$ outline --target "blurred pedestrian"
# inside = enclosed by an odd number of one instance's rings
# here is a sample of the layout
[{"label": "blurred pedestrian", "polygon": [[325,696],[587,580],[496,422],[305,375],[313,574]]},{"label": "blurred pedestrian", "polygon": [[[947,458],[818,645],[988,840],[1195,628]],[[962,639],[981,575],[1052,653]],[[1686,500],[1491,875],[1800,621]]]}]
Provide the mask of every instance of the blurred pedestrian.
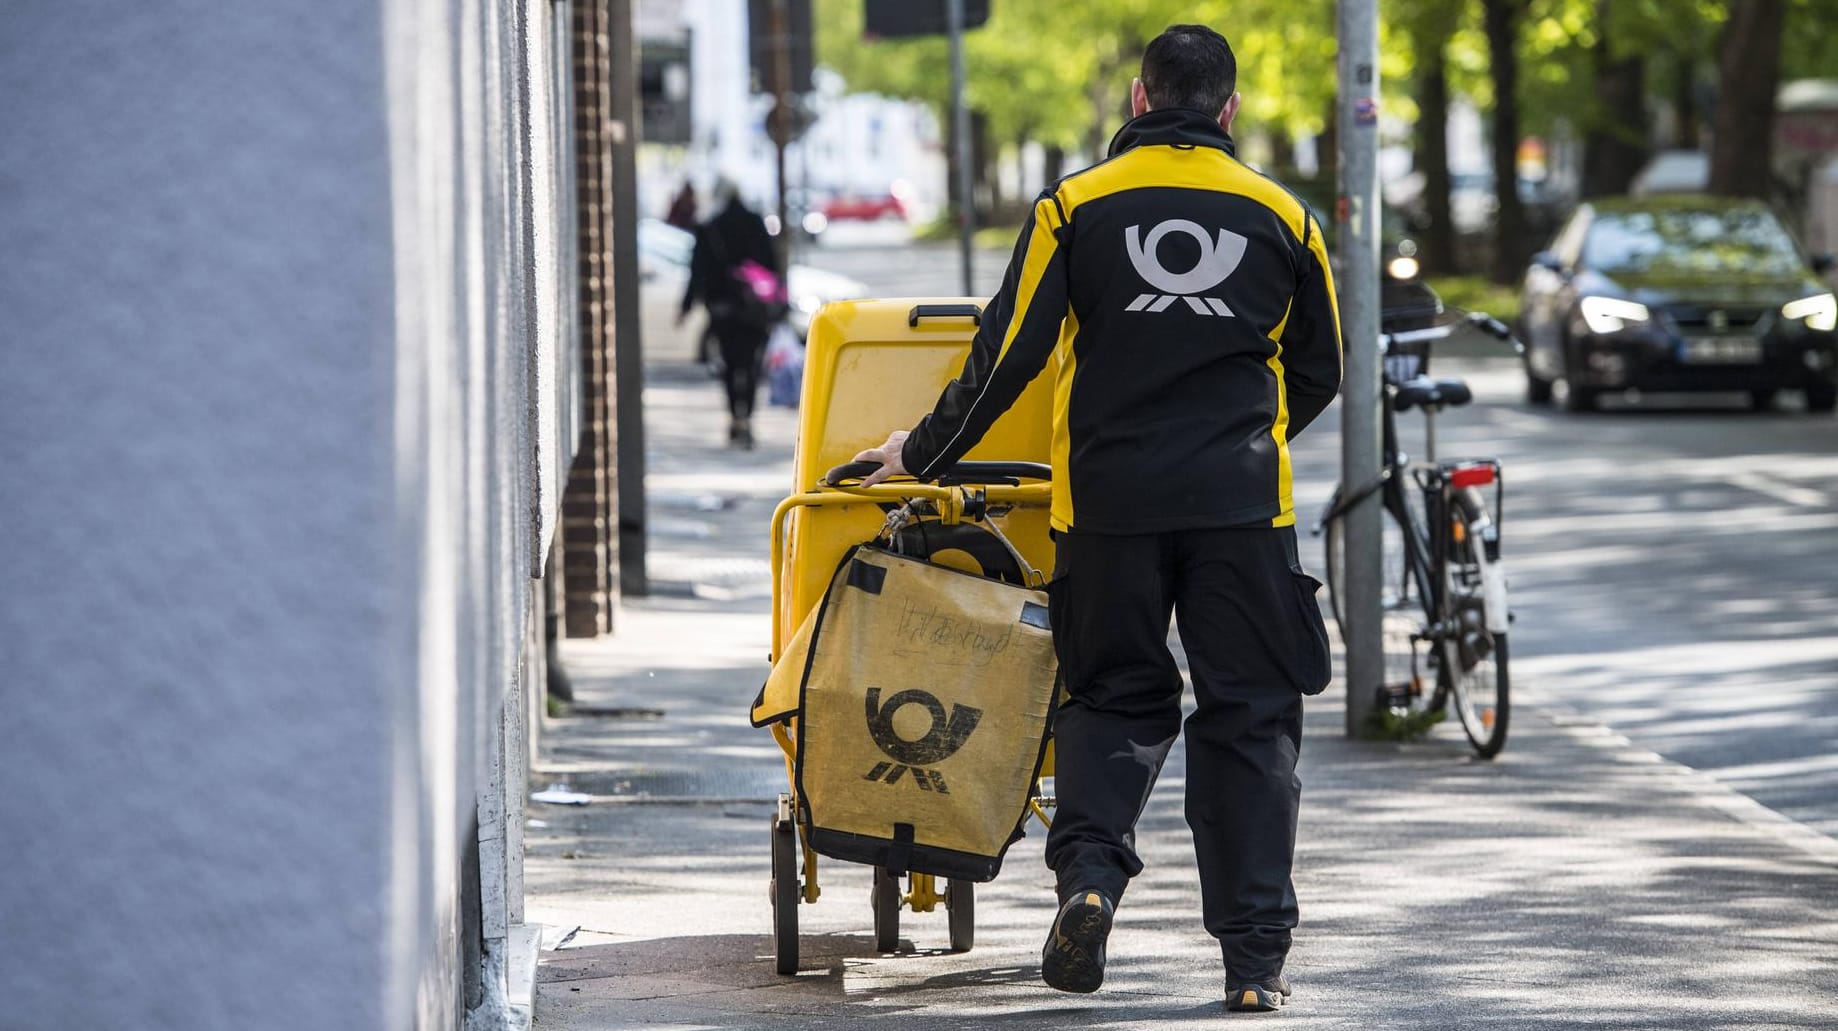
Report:
[{"label": "blurred pedestrian", "polygon": [[692,183],[686,180],[672,201],[665,218],[666,223],[681,229],[693,231],[697,223],[698,207],[698,199]]},{"label": "blurred pedestrian", "polygon": [[1148,44],[1132,92],[1133,117],[1112,140],[1107,161],[1054,183],[1038,198],[999,293],[987,306],[961,374],[916,427],[857,457],[884,465],[867,483],[907,472],[924,481],[950,470],[1051,360],[1056,370],[1051,522],[1057,547],[1049,615],[1068,698],[1055,717],[1057,811],[1044,850],[1062,903],[1043,950],[1042,978],[1055,989],[1087,993],[1101,986],[1115,906],[1142,864],[1135,850],[1135,825],[1182,725],[1182,677],[1166,643],[1171,615],[1177,619],[1198,706],[1186,723],[1185,810],[1197,853],[1204,925],[1223,951],[1226,1007],[1233,1010],[1275,1010],[1291,995],[1283,971],[1298,913],[1291,875],[1300,790],[1296,774],[1304,696],[1325,688],[1331,666],[1314,580],[1301,570],[1295,533],[1289,443],[1329,405],[1341,379],[1341,343],[1333,287],[1319,225],[1292,192],[1237,161],[1230,130],[1239,107],[1234,54],[1223,36],[1204,26],[1177,24]]},{"label": "blurred pedestrian", "polygon": [[746,206],[732,180],[722,176],[713,189],[717,213],[696,229],[690,276],[677,319],[680,325],[698,300],[706,306],[721,355],[730,417],[729,444],[750,450],[754,445],[752,418],[766,345],[773,326],[787,314],[786,294],[773,243],[761,216]]}]

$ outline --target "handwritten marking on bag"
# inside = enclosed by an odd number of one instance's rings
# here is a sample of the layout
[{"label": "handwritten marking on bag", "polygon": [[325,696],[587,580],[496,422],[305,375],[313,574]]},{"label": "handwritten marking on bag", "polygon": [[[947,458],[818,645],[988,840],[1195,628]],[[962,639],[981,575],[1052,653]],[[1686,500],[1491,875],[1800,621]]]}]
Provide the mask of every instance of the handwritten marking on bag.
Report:
[{"label": "handwritten marking on bag", "polygon": [[934,606],[927,607],[909,603],[902,608],[897,629],[895,650],[904,653],[907,647],[924,650],[930,661],[948,663],[951,656],[969,665],[986,665],[1012,645],[1015,631],[1011,625],[998,634],[991,632],[987,626],[968,622]]},{"label": "handwritten marking on bag", "polygon": [[[919,789],[949,794],[946,780],[938,771],[925,768],[943,761],[958,751],[968,739],[982,717],[982,709],[958,704],[953,704],[948,719],[942,703],[931,693],[917,689],[902,690],[881,703],[881,688],[867,689],[865,697],[865,712],[868,731],[878,747],[897,762],[877,764],[863,779],[889,784],[897,783],[908,770]],[[903,738],[895,728],[895,716],[907,705],[920,705],[930,716],[925,733],[914,739]]]}]

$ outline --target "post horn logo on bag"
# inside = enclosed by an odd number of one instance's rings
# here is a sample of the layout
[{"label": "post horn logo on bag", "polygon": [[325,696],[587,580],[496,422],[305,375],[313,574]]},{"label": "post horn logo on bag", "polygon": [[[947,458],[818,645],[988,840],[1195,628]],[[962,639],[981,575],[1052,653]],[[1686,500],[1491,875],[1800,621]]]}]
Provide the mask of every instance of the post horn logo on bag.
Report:
[{"label": "post horn logo on bag", "polygon": [[[1234,313],[1220,297],[1202,295],[1222,284],[1242,263],[1248,242],[1247,237],[1224,229],[1218,230],[1216,240],[1199,224],[1187,219],[1169,219],[1149,230],[1146,239],[1140,236],[1140,225],[1126,228],[1125,240],[1129,258],[1139,276],[1160,293],[1141,293],[1127,306],[1126,311],[1163,312],[1179,298],[1197,315],[1234,317]],[[1156,248],[1168,233],[1180,233],[1192,237],[1200,247],[1200,258],[1193,268],[1183,273],[1172,273],[1161,265]]]},{"label": "post horn logo on bag", "polygon": [[[866,717],[869,734],[880,749],[896,761],[879,763],[862,778],[891,785],[897,782],[910,770],[915,784],[923,790],[949,794],[945,778],[938,770],[926,768],[946,760],[962,747],[981,719],[982,710],[969,706],[953,705],[948,720],[943,704],[929,692],[915,689],[898,692],[880,704],[881,688],[868,688],[865,698]],[[894,716],[907,705],[921,705],[931,717],[928,729],[922,736],[908,741],[894,729]]]}]

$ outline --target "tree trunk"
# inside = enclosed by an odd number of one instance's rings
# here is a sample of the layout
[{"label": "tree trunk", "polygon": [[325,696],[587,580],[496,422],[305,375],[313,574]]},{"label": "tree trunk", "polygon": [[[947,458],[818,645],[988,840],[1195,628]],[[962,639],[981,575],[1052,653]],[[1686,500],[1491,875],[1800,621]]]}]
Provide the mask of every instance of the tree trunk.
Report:
[{"label": "tree trunk", "polygon": [[1518,196],[1516,166],[1520,134],[1516,92],[1518,72],[1517,42],[1520,21],[1525,8],[1525,0],[1483,0],[1484,28],[1489,47],[1494,98],[1491,150],[1497,206],[1494,241],[1493,278],[1502,285],[1518,281],[1531,248],[1523,207]]},{"label": "tree trunk", "polygon": [[1779,78],[1784,9],[1783,0],[1733,0],[1719,48],[1719,92],[1713,121],[1714,135],[1711,157],[1710,190],[1719,195],[1765,198],[1771,194],[1771,165],[1775,104]]},{"label": "tree trunk", "polygon": [[1044,148],[1044,177],[1048,185],[1056,183],[1063,176],[1066,156],[1064,148],[1057,145],[1051,145]]},{"label": "tree trunk", "polygon": [[958,162],[967,158],[967,149],[958,141],[957,124],[951,105],[947,102],[940,110],[939,117],[944,129],[946,149],[946,191],[947,209],[955,225],[964,207],[961,191],[961,178],[958,172]]},{"label": "tree trunk", "polygon": [[1271,166],[1278,176],[1293,176],[1296,167],[1295,150],[1293,140],[1287,130],[1279,127],[1266,135],[1271,151]]},{"label": "tree trunk", "polygon": [[1677,56],[1673,94],[1673,103],[1675,114],[1675,126],[1673,144],[1675,148],[1694,150],[1701,146],[1700,119],[1697,91],[1697,57],[1690,53],[1682,53]]},{"label": "tree trunk", "polygon": [[1101,80],[1096,80],[1090,86],[1087,94],[1092,110],[1092,119],[1086,134],[1086,150],[1094,162],[1103,160],[1107,156],[1106,150],[1110,137],[1112,121],[1110,93]]},{"label": "tree trunk", "polygon": [[1614,0],[1598,0],[1597,20],[1600,31],[1593,55],[1596,97],[1585,138],[1581,192],[1584,198],[1624,194],[1650,156],[1650,129],[1645,103],[1645,62],[1638,54],[1615,58],[1610,33],[1610,8]]},{"label": "tree trunk", "polygon": [[1455,265],[1455,229],[1453,225],[1451,205],[1452,180],[1448,160],[1448,117],[1449,99],[1446,69],[1446,34],[1434,33],[1434,39],[1418,39],[1419,51],[1423,56],[1418,72],[1417,95],[1419,118],[1416,128],[1416,147],[1424,182],[1422,199],[1425,222],[1421,234],[1421,260],[1425,271],[1432,273],[1453,272]]},{"label": "tree trunk", "polygon": [[992,141],[987,114],[973,109],[970,113],[971,129],[971,153],[974,198],[973,206],[979,226],[988,225],[994,213],[1000,209],[1001,203],[998,178],[996,174],[996,149]]}]

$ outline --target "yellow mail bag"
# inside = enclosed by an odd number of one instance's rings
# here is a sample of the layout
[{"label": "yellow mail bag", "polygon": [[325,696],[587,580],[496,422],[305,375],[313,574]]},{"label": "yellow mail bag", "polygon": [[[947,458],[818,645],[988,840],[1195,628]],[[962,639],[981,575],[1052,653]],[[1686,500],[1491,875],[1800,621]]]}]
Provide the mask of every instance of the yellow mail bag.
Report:
[{"label": "yellow mail bag", "polygon": [[819,853],[840,859],[981,882],[995,878],[1008,845],[1020,837],[1027,804],[1044,755],[1055,697],[1057,671],[1045,593],[863,544],[844,557],[821,603],[790,641],[754,707],[755,725],[798,717],[796,776],[807,842]]}]

